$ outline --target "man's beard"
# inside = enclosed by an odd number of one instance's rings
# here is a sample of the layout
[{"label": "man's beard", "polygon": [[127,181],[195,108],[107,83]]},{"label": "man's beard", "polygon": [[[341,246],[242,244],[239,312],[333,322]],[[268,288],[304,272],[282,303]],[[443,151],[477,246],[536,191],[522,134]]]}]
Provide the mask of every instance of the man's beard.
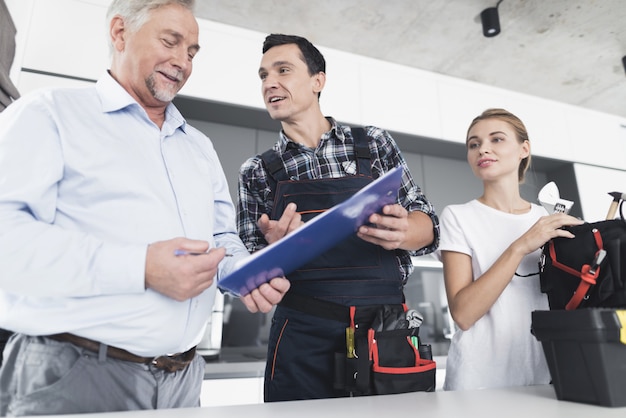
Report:
[{"label": "man's beard", "polygon": [[156,85],[154,73],[146,79],[146,85],[153,97],[158,100],[164,102],[171,102],[175,97],[179,89],[174,86],[170,88],[162,88],[158,89]]}]

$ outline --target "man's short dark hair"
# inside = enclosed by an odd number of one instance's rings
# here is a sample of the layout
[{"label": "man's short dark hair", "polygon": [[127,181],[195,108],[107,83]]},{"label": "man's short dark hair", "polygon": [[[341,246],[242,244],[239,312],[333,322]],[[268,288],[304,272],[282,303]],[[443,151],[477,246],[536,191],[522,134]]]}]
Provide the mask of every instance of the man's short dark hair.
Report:
[{"label": "man's short dark hair", "polygon": [[324,57],[316,47],[309,41],[305,38],[296,35],[270,34],[266,38],[263,44],[263,54],[273,47],[281,45],[292,44],[296,44],[300,49],[303,61],[306,63],[309,74],[312,76],[320,72],[325,72],[326,65]]}]

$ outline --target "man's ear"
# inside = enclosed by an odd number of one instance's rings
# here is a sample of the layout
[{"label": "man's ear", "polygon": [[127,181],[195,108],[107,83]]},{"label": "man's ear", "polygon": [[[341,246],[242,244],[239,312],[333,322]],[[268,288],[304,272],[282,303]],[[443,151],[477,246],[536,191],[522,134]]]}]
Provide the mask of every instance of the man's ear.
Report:
[{"label": "man's ear", "polygon": [[110,33],[111,41],[113,48],[117,51],[123,51],[125,47],[125,37],[126,33],[124,21],[122,17],[117,15],[112,18],[110,25]]},{"label": "man's ear", "polygon": [[313,91],[316,93],[320,93],[323,89],[325,85],[326,80],[326,76],[325,73],[320,71],[315,75],[313,77]]}]

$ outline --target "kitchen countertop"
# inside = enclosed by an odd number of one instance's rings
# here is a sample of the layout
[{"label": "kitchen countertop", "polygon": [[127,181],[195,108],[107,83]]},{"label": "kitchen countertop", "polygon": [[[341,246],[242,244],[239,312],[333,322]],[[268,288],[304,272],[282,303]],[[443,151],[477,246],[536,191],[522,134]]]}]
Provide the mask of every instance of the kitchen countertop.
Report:
[{"label": "kitchen countertop", "polygon": [[238,378],[263,377],[264,375],[265,361],[259,361],[255,362],[245,362],[223,363],[208,363],[205,367],[205,372],[204,379],[233,379]]},{"label": "kitchen countertop", "polygon": [[265,347],[229,347],[220,349],[219,357],[205,358],[206,363],[204,379],[248,378],[251,377],[263,377],[267,350]]},{"label": "kitchen countertop", "polygon": [[283,402],[260,404],[146,411],[137,411],[74,415],[62,415],[67,418],[202,418],[238,417],[247,416],[257,418],[297,418],[341,417],[378,418],[391,415],[420,416],[432,418],[484,418],[501,417],[514,418],[518,417],[565,418],[596,418],[625,417],[626,408],[611,408],[557,400],[552,385],[543,385],[490,390],[421,392],[393,395]]}]

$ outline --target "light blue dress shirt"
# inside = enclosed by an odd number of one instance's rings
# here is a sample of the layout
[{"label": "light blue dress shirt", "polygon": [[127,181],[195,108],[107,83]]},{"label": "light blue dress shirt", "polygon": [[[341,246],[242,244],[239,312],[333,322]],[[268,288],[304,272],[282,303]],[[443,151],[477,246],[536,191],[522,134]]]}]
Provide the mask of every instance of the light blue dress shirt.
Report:
[{"label": "light blue dress shirt", "polygon": [[34,336],[69,332],[128,350],[138,355],[153,356],[185,351],[199,342],[212,309],[215,285],[197,297],[181,303],[144,287],[147,244],[180,236],[208,241],[211,246],[223,246],[236,256],[223,259],[218,276],[229,272],[235,263],[249,254],[237,236],[234,208],[220,162],[209,138],[188,124],[172,103],[167,107],[165,122],[160,130],[149,118],[145,110],[106,72],[94,86],[76,89],[51,89],[27,95],[10,105],[0,116],[0,327]]}]

